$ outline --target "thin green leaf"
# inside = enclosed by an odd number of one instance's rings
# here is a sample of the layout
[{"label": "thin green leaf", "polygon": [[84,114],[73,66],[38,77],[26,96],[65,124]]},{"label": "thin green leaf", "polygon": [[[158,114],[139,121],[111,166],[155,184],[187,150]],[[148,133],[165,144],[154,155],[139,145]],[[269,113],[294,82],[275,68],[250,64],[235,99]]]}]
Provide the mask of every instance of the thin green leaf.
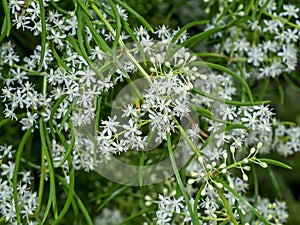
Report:
[{"label": "thin green leaf", "polygon": [[253,164],[252,169],[253,178],[254,188],[254,192],[255,202],[257,202],[259,194],[259,185],[257,173],[255,164],[254,166]]},{"label": "thin green leaf", "polygon": [[124,186],[120,188],[113,192],[101,205],[97,208],[96,212],[98,212],[99,211],[113,199],[118,195],[128,188],[128,186]]},{"label": "thin green leaf", "polygon": [[269,86],[270,80],[270,78],[268,77],[264,79],[263,84],[263,85],[260,89],[259,95],[258,99],[261,100],[263,99]]},{"label": "thin green leaf", "polygon": [[245,8],[245,16],[247,17],[249,15],[250,11],[253,7],[254,3],[254,0],[252,0],[248,2],[248,6],[246,7]]},{"label": "thin green leaf", "polygon": [[254,103],[252,94],[250,89],[246,81],[243,79],[237,74],[223,66],[212,63],[206,62],[192,62],[191,65],[203,65],[203,64],[209,67],[210,68],[218,70],[223,72],[229,75],[230,75],[241,83],[241,84],[245,89],[249,99],[252,104]]},{"label": "thin green leaf", "polygon": [[[72,123],[70,122],[68,123],[70,128],[71,133],[71,137],[70,144],[65,144],[66,154],[65,152],[64,158],[63,158],[58,166],[59,167],[61,167],[69,157],[70,155],[71,157],[71,153],[73,149],[75,142],[75,131]],[[58,133],[58,134],[63,143],[66,143],[65,139],[61,132]]]},{"label": "thin green leaf", "polygon": [[259,213],[257,209],[252,206],[248,201],[237,192],[228,185],[227,183],[220,179],[218,179],[216,180],[220,183],[229,191],[240,201],[248,207],[253,214],[257,216],[257,218],[261,220],[265,225],[270,225],[268,221]]},{"label": "thin green leaf", "polygon": [[86,61],[93,70],[93,71],[97,73],[97,75],[101,76],[101,75],[98,70],[98,68],[96,68],[90,59],[86,51],[84,44],[84,40],[82,34],[82,33],[84,30],[84,26],[83,21],[86,21],[82,19],[86,18],[82,16],[83,14],[81,10],[77,10],[78,26],[77,32],[78,42],[82,55]]},{"label": "thin green leaf", "polygon": [[94,225],[94,224],[87,210],[81,200],[77,195],[75,195],[77,202],[78,205],[84,216],[86,220],[88,225]]},{"label": "thin green leaf", "polygon": [[53,123],[53,119],[54,115],[57,110],[59,106],[64,100],[67,96],[68,95],[62,95],[57,101],[52,108],[49,120],[49,124],[50,130],[51,133],[53,138],[55,138],[55,132]]},{"label": "thin green leaf", "polygon": [[107,45],[106,41],[102,38],[96,30],[95,28],[89,19],[87,18],[86,20],[86,24],[91,32],[93,37],[93,38],[99,47],[106,53],[110,52],[111,50],[111,48]]},{"label": "thin green leaf", "polygon": [[145,158],[145,153],[143,152],[141,152],[141,156],[139,161],[138,174],[139,186],[142,187],[143,185],[143,170]]},{"label": "thin green leaf", "polygon": [[283,75],[283,76],[286,81],[291,87],[293,89],[299,92],[300,92],[300,87],[299,87],[296,85],[294,84],[296,83],[292,82],[288,75],[284,74]]},{"label": "thin green leaf", "polygon": [[71,202],[72,206],[74,215],[74,218],[78,218],[79,214],[79,210],[77,204],[76,205],[76,200],[74,197],[72,200],[72,204]]},{"label": "thin green leaf", "polygon": [[257,20],[259,20],[261,16],[269,4],[270,0],[266,0],[264,4],[260,7],[259,8],[259,15],[254,18]]},{"label": "thin green leaf", "polygon": [[62,133],[61,132],[64,126],[64,123],[68,120],[71,113],[71,111],[72,111],[76,101],[74,100],[70,105],[67,110],[64,116],[65,117],[63,117],[58,130],[58,133]]},{"label": "thin green leaf", "polygon": [[197,148],[191,140],[188,135],[185,131],[181,125],[177,120],[177,119],[174,118],[174,120],[179,130],[181,135],[182,135],[185,140],[189,145],[197,156],[200,156],[201,155],[199,151],[199,149],[197,149]]},{"label": "thin green leaf", "polygon": [[269,164],[281,167],[287,169],[292,169],[292,167],[282,162],[276,160],[264,158],[259,158],[260,161],[265,162],[268,164]]},{"label": "thin green leaf", "polygon": [[297,124],[295,122],[287,121],[280,121],[279,124],[283,125],[296,126]]},{"label": "thin green leaf", "polygon": [[172,166],[179,188],[183,196],[192,220],[193,224],[196,225],[200,225],[199,221],[195,215],[195,214],[191,205],[188,195],[182,182],[181,178],[179,174],[178,167],[177,167],[171,144],[171,137],[169,133],[167,135],[167,141],[169,156]]},{"label": "thin green leaf", "polygon": [[245,216],[243,211],[242,210],[239,206],[237,202],[236,202],[235,206],[238,213],[239,217],[240,224],[245,224],[245,220],[244,216]]},{"label": "thin green leaf", "polygon": [[11,119],[7,118],[8,119],[5,119],[1,121],[0,122],[0,127],[4,126],[5,125],[10,122],[11,122]]},{"label": "thin green leaf", "polygon": [[10,10],[7,3],[7,0],[2,0],[2,3],[5,16],[6,26],[6,36],[9,36],[11,28],[11,23],[10,18],[11,18],[10,14]]},{"label": "thin green leaf", "polygon": [[209,118],[211,118],[214,114],[210,111],[206,109],[201,107],[196,107],[195,105],[194,109],[195,108],[197,112],[198,112],[203,116]]},{"label": "thin green leaf", "polygon": [[222,190],[220,190],[217,186],[216,188],[221,199],[225,208],[226,208],[227,213],[230,219],[233,223],[234,225],[238,225],[238,223],[234,216],[232,210],[231,212],[230,206],[226,198],[222,192]]},{"label": "thin green leaf", "polygon": [[[6,36],[6,32],[7,26],[6,18],[4,18],[2,25],[0,39],[0,45],[1,45],[3,41]],[[2,53],[1,55],[0,53],[0,61],[1,59]],[[0,50],[1,52],[1,47]]]},{"label": "thin green leaf", "polygon": [[176,33],[172,39],[171,42],[174,43],[177,41],[181,34],[182,34],[190,28],[194,26],[200,25],[201,24],[205,24],[209,22],[209,20],[201,20],[197,21],[194,21],[190,23],[189,23],[184,26],[177,32]]},{"label": "thin green leaf", "polygon": [[139,50],[139,54],[141,55],[142,60],[142,62],[143,60],[146,65],[146,58],[145,54],[144,49],[141,45],[140,40],[139,42],[135,34],[134,33],[134,32],[130,27],[127,22],[128,21],[124,21],[123,23],[123,27],[133,40],[134,41],[136,45]]},{"label": "thin green leaf", "polygon": [[218,225],[225,225],[231,222],[228,220],[226,220],[224,221]]},{"label": "thin green leaf", "polygon": [[15,208],[16,215],[18,223],[20,224],[21,222],[21,218],[20,214],[18,196],[17,185],[17,181],[19,170],[22,153],[27,140],[29,137],[32,131],[32,128],[29,128],[25,133],[23,137],[22,138],[17,150],[15,160],[15,164],[13,176],[13,197]]},{"label": "thin green leaf", "polygon": [[139,14],[133,9],[124,2],[119,0],[112,0],[114,1],[119,5],[128,11],[128,13],[132,14],[136,19],[140,21],[143,25],[153,33],[154,31],[151,25]]},{"label": "thin green leaf", "polygon": [[[198,210],[199,202],[201,197],[201,193],[205,186],[205,184],[202,184],[196,195],[194,203],[194,212],[197,212]],[[195,217],[198,219],[199,219],[198,217],[198,213],[195,213]]]},{"label": "thin green leaf", "polygon": [[[78,206],[82,213],[85,218],[88,225],[92,225],[94,224],[88,212],[83,203],[79,197],[76,193],[74,190],[73,195],[76,200]],[[66,189],[70,189],[69,184],[67,184],[64,178],[58,175],[56,176],[60,182]]]},{"label": "thin green leaf", "polygon": [[217,58],[221,58],[225,60],[229,60],[229,57],[225,55],[219,53],[207,52],[202,52],[198,53],[195,53],[195,55],[197,55],[199,57],[210,57]]},{"label": "thin green leaf", "polygon": [[203,40],[220,31],[224,29],[225,26],[219,26],[208,30],[201,32],[203,33],[197,34],[195,35],[190,37],[185,41],[181,44],[182,46],[187,47],[192,47]]},{"label": "thin green leaf", "polygon": [[[71,36],[67,36],[67,40],[72,46],[79,55],[83,56],[83,54],[78,44],[78,42],[75,38]],[[80,32],[78,31],[79,27],[78,27],[77,31]]]},{"label": "thin green leaf", "polygon": [[51,143],[45,126],[44,121],[40,120],[39,126],[40,136],[46,137],[46,143],[44,138],[41,140],[43,141],[42,144],[44,145],[46,158],[47,161],[50,180],[50,192],[48,200],[42,221],[43,224],[46,220],[50,210],[51,204],[52,206],[55,220],[57,218],[58,214],[57,210],[56,195],[55,175],[54,169],[50,152],[48,147],[52,146],[51,145],[50,143]]},{"label": "thin green leaf", "polygon": [[76,1],[80,6],[82,8],[86,15],[88,15],[88,18],[89,16],[92,20],[93,17],[90,13],[90,12],[88,8],[82,0],[76,0]]},{"label": "thin green leaf", "polygon": [[[45,149],[47,148],[46,143],[45,137],[43,136],[42,135],[43,132],[40,131],[41,147],[41,161],[40,170],[41,172],[39,185],[38,198],[38,207],[35,213],[37,215],[39,214],[40,208],[42,204],[43,193],[44,189],[45,175],[46,170],[45,163]],[[41,128],[42,124],[42,118],[40,118],[39,125]]]},{"label": "thin green leaf", "polygon": [[71,155],[68,156],[69,172],[69,177],[70,179],[67,191],[67,196],[68,196],[64,206],[62,210],[55,221],[54,220],[53,225],[60,224],[58,223],[62,220],[69,209],[71,204],[73,200],[74,194],[74,186],[75,180],[74,169],[72,165],[72,160]]},{"label": "thin green leaf", "polygon": [[267,170],[269,175],[271,179],[271,181],[276,191],[276,192],[278,195],[279,200],[282,199],[282,193],[279,186],[278,179],[277,180],[276,176],[271,167],[268,167]]},{"label": "thin green leaf", "polygon": [[221,128],[215,132],[211,134],[210,135],[205,141],[202,145],[201,148],[202,149],[204,149],[211,141],[215,136],[216,135],[224,132],[229,130],[238,129],[247,129],[245,130],[250,129],[245,126],[241,124],[234,124],[230,125],[227,125]]},{"label": "thin green leaf", "polygon": [[54,57],[60,66],[62,67],[67,71],[72,71],[72,69],[65,64],[58,54],[54,46],[54,43],[51,44],[51,49]]},{"label": "thin green leaf", "polygon": [[224,99],[214,96],[210,94],[208,94],[198,89],[194,89],[196,88],[192,89],[192,92],[214,100],[220,102],[222,102],[229,105],[242,106],[251,106],[258,105],[267,104],[271,101],[266,101],[248,102],[243,102],[231,100]]},{"label": "thin green leaf", "polygon": [[281,12],[284,1],[285,0],[279,0],[276,2],[277,6],[277,14],[279,14]]},{"label": "thin green leaf", "polygon": [[132,220],[145,213],[150,212],[154,210],[153,208],[149,208],[138,212],[134,214],[129,217],[128,217],[122,221],[119,225],[122,225],[127,224],[128,221]]},{"label": "thin green leaf", "polygon": [[64,9],[59,6],[58,5],[55,1],[54,3],[54,0],[50,0],[50,2],[51,6],[57,10],[57,11],[66,15],[69,15],[69,11],[68,11]]},{"label": "thin green leaf", "polygon": [[233,125],[233,123],[226,120],[223,120],[213,116],[214,114],[211,113],[209,114],[210,111],[207,110],[200,107],[194,106],[193,107],[200,115],[209,119],[213,121],[215,121],[219,123],[222,123],[228,125]]},{"label": "thin green leaf", "polygon": [[43,0],[39,0],[40,12],[41,25],[42,29],[41,34],[41,52],[39,62],[38,71],[40,71],[43,65],[45,55],[46,47],[46,28],[45,15],[44,2]]},{"label": "thin green leaf", "polygon": [[280,101],[281,104],[284,104],[284,93],[283,88],[278,78],[279,77],[275,77],[275,81],[276,81],[279,93]]},{"label": "thin green leaf", "polygon": [[115,4],[114,4],[112,0],[107,0],[113,11],[115,20],[116,20],[116,32],[114,32],[114,40],[113,44],[112,49],[115,49],[118,45],[119,40],[120,38],[122,25],[121,24],[121,19],[118,11]]}]

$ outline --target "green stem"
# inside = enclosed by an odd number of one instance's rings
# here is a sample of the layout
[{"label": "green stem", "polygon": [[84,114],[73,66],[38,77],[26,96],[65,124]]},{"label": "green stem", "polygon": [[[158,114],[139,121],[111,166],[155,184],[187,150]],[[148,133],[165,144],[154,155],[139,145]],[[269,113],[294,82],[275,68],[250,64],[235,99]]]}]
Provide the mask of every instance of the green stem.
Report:
[{"label": "green stem", "polygon": [[194,225],[200,225],[199,221],[195,216],[192,205],[191,205],[189,197],[182,182],[181,178],[179,174],[178,168],[176,164],[175,158],[173,152],[171,144],[171,137],[169,133],[167,135],[167,139],[168,149],[169,155],[173,170],[175,174],[176,179],[179,186],[179,188],[185,200],[185,202],[187,206],[190,213],[190,215]]},{"label": "green stem", "polygon": [[201,155],[199,151],[199,149],[197,149],[197,148],[188,136],[187,134],[180,124],[177,120],[178,119],[174,119],[177,126],[180,132],[183,137],[187,142],[198,157],[199,156]]}]

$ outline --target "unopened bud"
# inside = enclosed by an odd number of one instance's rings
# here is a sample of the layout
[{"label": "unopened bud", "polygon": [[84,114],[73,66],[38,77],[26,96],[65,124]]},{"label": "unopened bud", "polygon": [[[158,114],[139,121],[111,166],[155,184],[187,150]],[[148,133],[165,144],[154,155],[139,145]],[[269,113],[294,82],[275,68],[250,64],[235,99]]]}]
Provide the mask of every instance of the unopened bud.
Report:
[{"label": "unopened bud", "polygon": [[256,150],[253,146],[250,150],[250,153],[251,155],[255,153],[256,151]]},{"label": "unopened bud", "polygon": [[216,184],[218,188],[222,189],[223,187],[223,185],[221,183],[217,182]]},{"label": "unopened bud", "polygon": [[145,198],[146,201],[152,201],[152,198],[148,195],[146,195]]},{"label": "unopened bud", "polygon": [[203,158],[204,157],[200,156],[199,155],[198,160],[202,165],[203,163]]},{"label": "unopened bud", "polygon": [[192,171],[191,174],[192,177],[196,177],[200,174],[197,172],[196,172]]},{"label": "unopened bud", "polygon": [[235,152],[235,147],[234,146],[230,146],[230,150],[233,155]]},{"label": "unopened bud", "polygon": [[244,181],[248,181],[248,176],[245,174],[243,174],[243,179]]},{"label": "unopened bud", "polygon": [[222,163],[219,168],[222,169],[226,167],[227,165],[224,163]]},{"label": "unopened bud", "polygon": [[191,185],[192,184],[195,182],[195,179],[189,179],[187,183]]},{"label": "unopened bud", "polygon": [[251,169],[251,167],[250,166],[246,166],[243,168],[247,171],[250,171]]},{"label": "unopened bud", "polygon": [[262,168],[267,168],[268,166],[268,164],[264,162],[261,162],[260,165]]},{"label": "unopened bud", "polygon": [[223,158],[226,159],[228,158],[228,153],[226,152],[223,153]]},{"label": "unopened bud", "polygon": [[257,147],[257,149],[260,149],[263,145],[263,143],[262,142],[258,142]]}]

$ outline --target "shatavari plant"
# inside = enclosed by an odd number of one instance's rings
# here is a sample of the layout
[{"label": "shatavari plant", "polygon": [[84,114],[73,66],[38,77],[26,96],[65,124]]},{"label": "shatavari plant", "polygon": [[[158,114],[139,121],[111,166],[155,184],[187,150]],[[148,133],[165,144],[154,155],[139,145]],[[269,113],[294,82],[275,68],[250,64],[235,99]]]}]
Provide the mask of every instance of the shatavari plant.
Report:
[{"label": "shatavari plant", "polygon": [[[232,0],[192,1],[204,19],[188,22],[180,27],[171,27],[167,22],[154,27],[136,10],[133,3],[117,0],[9,0],[2,0],[0,48],[1,91],[0,204],[1,224],[97,224],[101,225],[134,224],[150,225],[191,224],[195,225],[214,224],[265,224],[286,224],[289,218],[288,207],[282,195],[275,170],[280,167],[292,171],[290,166],[282,162],[275,156],[292,157],[300,148],[300,129],[295,123],[280,120],[276,115],[270,97],[275,85],[280,95],[280,102],[284,101],[283,81],[299,91],[295,81],[300,80],[295,71],[298,57],[297,44],[300,32],[299,7],[288,2],[269,0]],[[267,187],[275,195],[267,195],[261,190]],[[169,21],[176,9],[170,5]],[[261,180],[262,174],[268,174],[268,181]]]}]

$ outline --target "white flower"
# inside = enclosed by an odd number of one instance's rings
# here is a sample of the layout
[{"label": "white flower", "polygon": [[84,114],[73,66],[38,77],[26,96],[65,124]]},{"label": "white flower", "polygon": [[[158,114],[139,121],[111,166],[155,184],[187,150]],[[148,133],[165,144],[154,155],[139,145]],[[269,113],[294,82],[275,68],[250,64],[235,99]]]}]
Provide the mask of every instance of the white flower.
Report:
[{"label": "white flower", "polygon": [[244,39],[240,39],[234,43],[234,51],[238,51],[237,50],[242,52],[246,52],[248,51],[250,47],[250,43],[245,39],[247,38],[242,38]]},{"label": "white flower", "polygon": [[9,6],[12,12],[12,14],[14,14],[19,11],[23,8],[25,3],[24,4],[24,0],[11,0],[9,1],[8,2]]},{"label": "white flower", "polygon": [[29,128],[36,127],[36,123],[38,118],[38,114],[37,113],[33,113],[33,114],[28,111],[26,115],[28,116],[26,117],[21,119],[20,123],[23,125],[22,128],[22,130],[28,130]]},{"label": "white flower", "polygon": [[104,134],[105,134],[109,137],[112,137],[113,133],[116,133],[117,131],[117,127],[119,126],[119,122],[117,121],[115,120],[117,120],[117,116],[115,114],[112,118],[110,117],[109,116],[107,121],[102,121],[102,124],[104,125],[100,126],[104,129],[100,132]]},{"label": "white flower", "polygon": [[288,16],[286,17],[290,16],[296,18],[298,18],[299,8],[298,8],[294,5],[288,4],[290,5],[285,4],[284,3],[283,8],[285,11],[281,13],[280,12],[280,16]]},{"label": "white flower", "polygon": [[259,66],[260,62],[262,62],[264,58],[265,55],[264,54],[262,50],[259,46],[252,46],[254,47],[250,48],[248,52],[247,51],[248,57],[247,62],[250,63],[251,63],[255,66]]},{"label": "white flower", "polygon": [[58,44],[58,45],[63,47],[64,45],[62,41],[66,38],[67,35],[65,34],[63,34],[59,31],[54,30],[56,29],[51,29],[51,35],[47,36],[48,41],[49,40],[53,40],[54,43]]},{"label": "white flower", "polygon": [[285,32],[284,30],[284,34],[286,38],[285,41],[286,39],[286,43],[290,43],[291,41],[293,42],[297,42],[297,41],[299,37],[298,33],[297,35],[298,31],[297,29],[290,30],[292,29],[288,28]]},{"label": "white flower", "polygon": [[23,32],[25,29],[29,29],[31,28],[30,23],[31,22],[29,17],[27,17],[23,14],[20,15],[16,14],[15,14],[13,19],[12,20],[13,24],[16,25],[16,29],[18,29],[22,28]]},{"label": "white flower", "polygon": [[116,6],[119,14],[121,16],[119,17],[123,17],[121,18],[127,21],[128,19],[128,15],[127,11],[122,8],[122,7],[117,4]]},{"label": "white flower", "polygon": [[279,23],[276,21],[278,20],[268,20],[264,19],[263,21],[265,25],[263,28],[263,32],[277,33],[280,30],[278,29]]},{"label": "white flower", "polygon": [[99,46],[95,46],[95,47],[93,50],[92,48],[91,59],[95,59],[97,57],[98,60],[103,60],[105,56],[105,53],[101,50]]},{"label": "white flower", "polygon": [[33,1],[30,2],[30,7],[27,8],[26,11],[27,12],[32,16],[30,17],[32,21],[33,21],[40,18],[40,5]]},{"label": "white flower", "polygon": [[164,39],[168,39],[170,36],[170,29],[165,25],[161,25],[163,26],[159,26],[154,33],[158,35],[159,38]]},{"label": "white flower", "polygon": [[16,164],[11,161],[8,161],[8,164],[2,163],[2,165],[1,166],[3,171],[1,173],[2,176],[6,176],[7,175],[10,180],[12,180],[14,172],[15,165]]},{"label": "white flower", "polygon": [[142,133],[139,129],[137,124],[134,120],[130,119],[129,118],[128,124],[129,122],[128,126],[127,124],[122,125],[122,126],[126,131],[124,135],[125,138],[128,138],[135,137],[142,134]]},{"label": "white flower", "polygon": [[134,34],[137,36],[138,40],[142,40],[144,38],[149,37],[148,31],[145,27],[141,26],[138,28],[134,28]]}]

